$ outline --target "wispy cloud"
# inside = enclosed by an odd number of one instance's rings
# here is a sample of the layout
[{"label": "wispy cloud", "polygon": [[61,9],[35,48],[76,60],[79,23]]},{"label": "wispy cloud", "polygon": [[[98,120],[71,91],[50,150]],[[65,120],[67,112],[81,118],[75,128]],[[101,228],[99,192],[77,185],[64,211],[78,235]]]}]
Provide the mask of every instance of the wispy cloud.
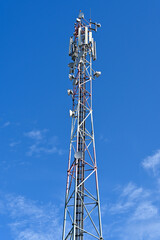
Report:
[{"label": "wispy cloud", "polygon": [[[108,203],[108,207],[106,211],[106,216],[108,219],[112,219],[111,224],[105,225],[104,233],[106,234],[105,238],[110,240],[114,239],[121,240],[160,240],[160,211],[159,200],[160,196],[159,189],[157,189],[157,185],[152,184],[152,188],[147,189],[142,186],[138,186],[130,181],[126,186],[116,188],[117,197],[117,201],[114,203]],[[152,171],[157,180],[159,180],[160,157],[160,149],[156,153],[144,159],[141,164],[143,168]]]},{"label": "wispy cloud", "polygon": [[35,154],[38,156],[42,153],[50,154],[57,153],[57,154],[62,155],[64,154],[64,150],[62,149],[60,149],[55,146],[41,146],[41,145],[39,142],[38,144],[36,143],[30,146],[28,151],[27,154],[29,156],[31,156]]},{"label": "wispy cloud", "polygon": [[33,130],[24,134],[27,137],[31,139],[32,139],[33,143],[28,147],[27,155],[29,156],[33,156],[34,155],[39,156],[42,154],[52,154],[56,153],[60,155],[63,155],[65,151],[61,148],[58,145],[58,138],[57,136],[51,137],[49,137],[45,134],[49,131],[46,129],[42,130]]},{"label": "wispy cloud", "polygon": [[[134,183],[129,183],[125,187],[119,188],[120,194],[117,198],[117,202],[115,204],[111,204],[107,214],[108,214],[108,217],[113,217],[111,218],[115,220],[112,223],[105,226],[107,230],[103,231],[106,232],[106,239],[129,240],[160,240],[160,216],[159,212],[160,210],[158,202],[156,200],[155,192],[151,190],[148,190],[142,187],[137,187]],[[159,195],[158,191],[156,194]]]},{"label": "wispy cloud", "polygon": [[150,195],[149,191],[145,190],[141,187],[138,187],[134,184],[130,182],[122,189],[121,190],[120,197],[119,195],[118,202],[115,204],[111,205],[110,210],[111,214],[124,213],[128,211],[132,207],[139,202],[139,199],[143,200],[150,196]]},{"label": "wispy cloud", "polygon": [[34,201],[29,200],[22,196],[9,195],[5,195],[0,199],[2,204],[3,214],[7,214],[10,219],[10,224],[8,225],[12,233],[15,240],[56,240],[60,239],[61,235],[61,230],[62,230],[59,216],[59,212],[57,207],[51,204],[45,205],[40,204]]},{"label": "wispy cloud", "polygon": [[118,237],[117,239],[130,240],[159,240],[160,238],[160,219],[158,218],[156,219],[152,218],[152,219],[140,221],[139,220],[131,221],[126,221],[124,225],[119,227],[119,231],[117,231]]},{"label": "wispy cloud", "polygon": [[45,130],[34,130],[24,133],[24,135],[32,139],[37,140],[42,140],[44,137],[44,133],[47,132],[47,129],[43,129]]},{"label": "wispy cloud", "polygon": [[145,201],[147,202],[141,202],[137,207],[133,215],[132,220],[136,220],[134,221],[141,220],[145,220],[150,219],[154,217],[157,217],[158,215],[158,208],[151,203],[150,201]]},{"label": "wispy cloud", "polygon": [[9,121],[5,122],[2,126],[2,128],[4,128],[10,125],[11,123],[12,122]]},{"label": "wispy cloud", "polygon": [[22,142],[20,141],[14,141],[12,142],[8,145],[12,148],[20,144]]},{"label": "wispy cloud", "polygon": [[152,170],[154,174],[158,174],[157,173],[160,167],[160,151],[159,149],[156,153],[150,156],[149,156],[143,160],[142,165],[145,169],[150,170]]},{"label": "wispy cloud", "polygon": [[102,134],[100,134],[99,139],[101,141],[107,143],[108,141],[107,137],[106,137]]}]

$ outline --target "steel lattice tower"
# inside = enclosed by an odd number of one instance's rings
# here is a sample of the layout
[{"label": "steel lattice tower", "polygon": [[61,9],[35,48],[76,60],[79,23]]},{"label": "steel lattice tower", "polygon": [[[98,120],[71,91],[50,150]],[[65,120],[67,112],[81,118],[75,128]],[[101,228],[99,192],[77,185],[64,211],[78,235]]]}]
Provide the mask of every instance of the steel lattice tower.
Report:
[{"label": "steel lattice tower", "polygon": [[92,36],[92,32],[97,31],[97,27],[101,26],[100,24],[94,23],[90,19],[89,23],[84,17],[84,13],[80,12],[75,24],[75,29],[73,35],[70,39],[69,50],[69,55],[72,59],[72,62],[68,64],[70,69],[69,78],[73,84],[73,90],[68,90],[68,93],[72,98],[73,105],[70,111],[70,116],[72,119],[70,144],[69,157],[67,175],[67,181],[65,202],[64,219],[62,240],[76,240],[103,239],[102,234],[101,216],[98,181],[95,145],[93,120],[92,101],[92,80],[100,76],[101,72],[95,71],[92,68],[92,61],[96,60],[96,43]]}]

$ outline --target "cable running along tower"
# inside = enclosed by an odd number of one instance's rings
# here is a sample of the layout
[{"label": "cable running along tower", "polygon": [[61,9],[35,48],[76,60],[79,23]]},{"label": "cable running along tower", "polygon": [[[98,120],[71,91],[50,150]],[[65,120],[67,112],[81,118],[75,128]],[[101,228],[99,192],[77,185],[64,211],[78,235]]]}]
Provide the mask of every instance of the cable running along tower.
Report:
[{"label": "cable running along tower", "polygon": [[74,88],[68,90],[68,94],[72,99],[72,110],[69,112],[72,119],[70,144],[69,157],[67,175],[67,181],[65,203],[64,218],[62,240],[89,240],[96,239],[103,240],[102,233],[101,216],[98,181],[96,157],[94,133],[92,103],[92,80],[100,76],[101,72],[92,70],[92,60],[96,61],[96,43],[92,37],[92,33],[97,31],[97,28],[101,27],[101,25],[85,19],[84,14],[80,12],[75,24],[73,36],[70,37],[69,50],[69,56],[71,56],[72,62],[68,64],[69,68],[69,78],[72,82]]}]

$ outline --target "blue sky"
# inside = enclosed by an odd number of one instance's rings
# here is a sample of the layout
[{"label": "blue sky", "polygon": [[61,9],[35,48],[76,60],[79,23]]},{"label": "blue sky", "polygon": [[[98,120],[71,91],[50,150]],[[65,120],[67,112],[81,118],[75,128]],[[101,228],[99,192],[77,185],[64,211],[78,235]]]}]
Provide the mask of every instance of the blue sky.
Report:
[{"label": "blue sky", "polygon": [[97,43],[97,52],[98,58],[93,67],[103,73],[93,84],[93,100],[96,146],[101,200],[104,240],[160,240],[160,209],[159,205],[160,191],[160,107],[160,69],[160,2],[156,0],[140,0],[129,1],[125,0],[73,1],[30,0],[26,1],[1,0],[0,6],[0,164],[0,238],[7,240],[56,240],[61,239],[61,232],[63,213],[71,119],[68,112],[71,106],[71,102],[66,90],[72,86],[68,78],[68,64],[70,60],[68,54],[69,37],[73,32],[74,23],[80,9],[85,13],[86,18],[89,18],[91,9],[92,19],[101,23],[102,27],[95,36]]}]

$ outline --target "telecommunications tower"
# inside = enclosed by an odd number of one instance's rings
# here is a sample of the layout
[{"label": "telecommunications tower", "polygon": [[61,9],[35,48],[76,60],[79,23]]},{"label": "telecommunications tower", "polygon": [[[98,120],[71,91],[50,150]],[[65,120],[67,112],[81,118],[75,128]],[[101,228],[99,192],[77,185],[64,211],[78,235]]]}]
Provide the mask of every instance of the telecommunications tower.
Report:
[{"label": "telecommunications tower", "polygon": [[92,80],[100,76],[101,72],[92,70],[92,60],[95,61],[97,57],[96,54],[96,43],[93,38],[92,33],[97,31],[97,28],[102,26],[98,23],[92,22],[90,18],[89,22],[84,18],[84,14],[80,12],[75,24],[73,36],[70,37],[69,50],[69,55],[73,61],[68,64],[69,68],[69,78],[72,82],[74,88],[68,90],[68,94],[72,99],[72,108],[69,112],[72,119],[70,144],[67,179],[65,203],[64,218],[62,240],[89,240],[96,239],[103,240],[102,233],[101,216],[98,181],[96,157],[93,120],[92,99]]}]

